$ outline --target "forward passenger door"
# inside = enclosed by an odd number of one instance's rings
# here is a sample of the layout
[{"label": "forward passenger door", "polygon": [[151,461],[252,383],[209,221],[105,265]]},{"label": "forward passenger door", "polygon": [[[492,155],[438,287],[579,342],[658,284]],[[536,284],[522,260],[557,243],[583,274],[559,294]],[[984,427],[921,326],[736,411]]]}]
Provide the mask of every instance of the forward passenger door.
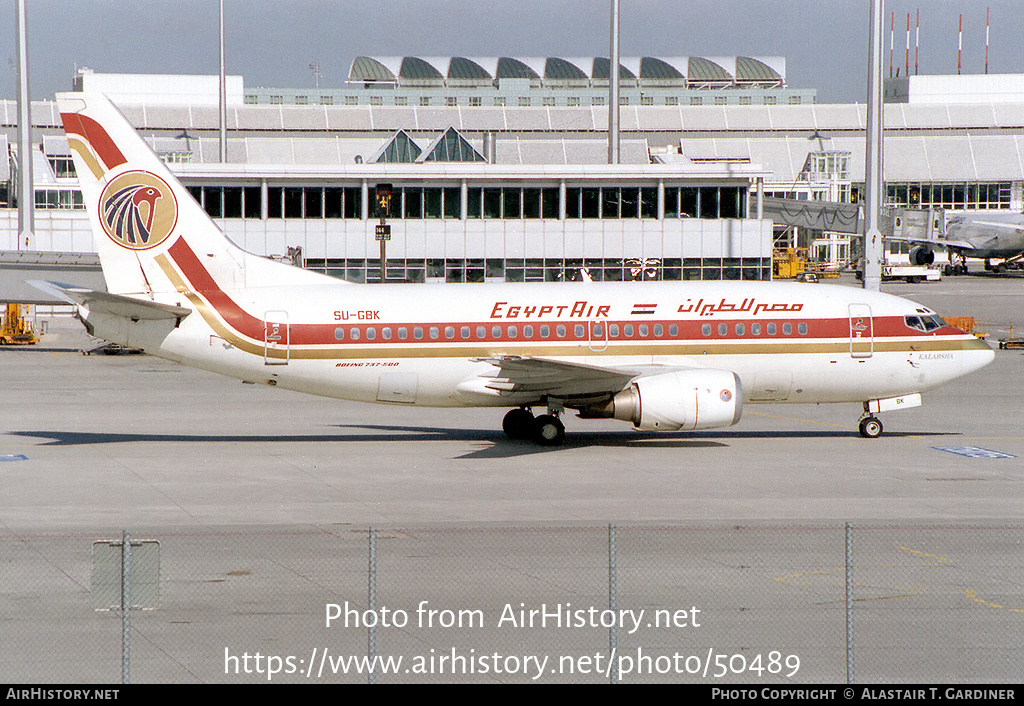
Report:
[{"label": "forward passenger door", "polygon": [[859,359],[871,358],[873,354],[873,323],[870,305],[853,303],[849,305],[849,320],[850,354],[852,358]]}]

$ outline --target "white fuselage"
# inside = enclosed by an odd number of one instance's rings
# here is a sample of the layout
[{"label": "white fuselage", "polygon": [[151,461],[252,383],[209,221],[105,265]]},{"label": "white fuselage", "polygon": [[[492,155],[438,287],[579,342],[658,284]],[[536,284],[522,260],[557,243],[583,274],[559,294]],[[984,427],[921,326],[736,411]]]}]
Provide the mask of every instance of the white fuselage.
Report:
[{"label": "white fuselage", "polygon": [[926,332],[908,326],[905,319],[929,310],[897,297],[844,287],[780,283],[627,283],[431,285],[350,285],[337,284],[199,291],[187,288],[164,302],[195,308],[176,328],[165,322],[130,322],[124,336],[98,330],[99,335],[143,347],[155,354],[241,379],[335,398],[432,406],[512,406],[542,403],[545,395],[533,393],[500,393],[481,384],[495,369],[487,360],[499,356],[527,356],[652,374],[662,367],[730,370],[740,375],[746,402],[854,402],[896,397],[932,389],[988,363],[994,355],[985,344],[949,326]]}]

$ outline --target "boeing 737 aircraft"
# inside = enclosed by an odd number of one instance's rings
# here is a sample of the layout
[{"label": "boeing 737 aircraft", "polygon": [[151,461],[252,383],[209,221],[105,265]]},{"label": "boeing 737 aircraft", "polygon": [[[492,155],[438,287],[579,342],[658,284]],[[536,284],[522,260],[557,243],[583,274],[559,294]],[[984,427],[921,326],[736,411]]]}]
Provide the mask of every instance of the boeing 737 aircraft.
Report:
[{"label": "boeing 737 aircraft", "polygon": [[39,285],[77,305],[79,315],[91,334],[174,361],[261,384],[348,400],[434,407],[510,407],[502,426],[509,437],[555,446],[565,439],[560,414],[571,408],[583,418],[616,418],[643,430],[696,430],[737,424],[745,402],[863,402],[860,433],[875,438],[883,431],[876,412],[920,405],[920,394],[988,364],[995,354],[984,342],[949,326],[930,309],[890,295],[838,286],[758,282],[683,282],[442,285],[406,284],[353,284],[246,253],[231,243],[105,96],[77,93],[57,97],[108,286],[107,294],[51,283]]},{"label": "boeing 737 aircraft", "polygon": [[[911,250],[910,259],[913,265],[931,265],[934,261],[934,249],[946,249],[950,254],[950,266],[946,274],[961,274],[967,271],[966,258],[985,259],[985,270],[1002,273],[1010,269],[1021,269],[1024,264],[1024,214],[1004,211],[979,211],[952,215],[944,223],[944,232],[933,239],[918,239],[892,238],[896,240],[908,240],[918,245]],[[990,260],[1001,260],[995,264]]]}]

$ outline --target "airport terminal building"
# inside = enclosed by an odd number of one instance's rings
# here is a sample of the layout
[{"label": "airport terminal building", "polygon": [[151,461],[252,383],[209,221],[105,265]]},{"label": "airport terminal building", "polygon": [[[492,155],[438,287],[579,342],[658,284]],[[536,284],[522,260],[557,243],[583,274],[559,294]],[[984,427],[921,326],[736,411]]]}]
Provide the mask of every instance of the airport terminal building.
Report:
[{"label": "airport terminal building", "polygon": [[[350,69],[350,87],[312,100],[309,93],[244,88],[241,77],[228,77],[227,161],[220,162],[216,77],[131,77],[80,71],[75,87],[106,92],[235,242],[255,254],[289,258],[301,265],[356,282],[379,281],[377,186],[388,183],[392,190],[386,260],[388,280],[443,282],[669,279],[770,279],[774,223],[761,212],[759,194],[844,203],[857,202],[864,178],[864,105],[816,105],[813,92],[786,88],[783,60],[624,59],[620,164],[607,165],[607,60],[570,60],[360,59]],[[914,102],[914,92],[895,88],[885,111],[885,176],[890,204],[956,210],[1024,208],[1024,96],[986,105],[952,87],[943,102]],[[93,249],[70,156],[54,102],[33,103],[35,231],[27,243],[20,242],[13,193],[18,166],[15,101],[0,101],[5,159],[0,164],[0,254],[7,263],[50,253],[90,253]],[[832,258],[848,255],[849,237],[826,233],[805,234],[805,244],[828,247]]]}]

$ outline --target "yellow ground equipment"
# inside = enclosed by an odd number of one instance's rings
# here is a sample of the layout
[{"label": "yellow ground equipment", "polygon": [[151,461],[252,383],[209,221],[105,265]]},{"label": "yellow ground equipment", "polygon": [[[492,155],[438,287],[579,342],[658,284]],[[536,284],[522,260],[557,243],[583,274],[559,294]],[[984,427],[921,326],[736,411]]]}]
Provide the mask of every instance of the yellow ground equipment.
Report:
[{"label": "yellow ground equipment", "polygon": [[40,340],[33,330],[33,324],[25,317],[29,307],[25,305],[14,303],[7,303],[5,309],[5,313],[0,330],[0,344],[35,344]]},{"label": "yellow ground equipment", "polygon": [[773,252],[773,279],[791,279],[804,272],[807,268],[807,252],[806,248],[795,248],[790,247],[783,249],[775,249]]}]

